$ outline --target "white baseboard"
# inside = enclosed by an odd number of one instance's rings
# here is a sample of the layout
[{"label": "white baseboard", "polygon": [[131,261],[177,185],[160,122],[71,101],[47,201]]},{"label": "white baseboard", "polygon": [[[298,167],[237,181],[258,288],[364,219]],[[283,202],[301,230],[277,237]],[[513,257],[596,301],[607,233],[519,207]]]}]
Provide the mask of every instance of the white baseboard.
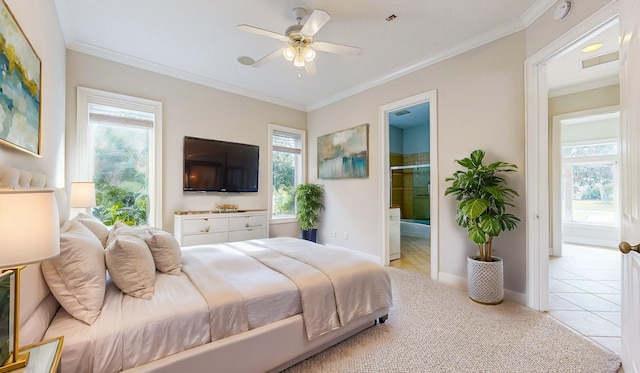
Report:
[{"label": "white baseboard", "polygon": [[[447,285],[466,290],[467,288],[467,278],[443,272],[439,272],[439,282]],[[516,292],[506,289],[504,291],[504,298],[505,300],[523,305],[526,305],[526,294]]]}]

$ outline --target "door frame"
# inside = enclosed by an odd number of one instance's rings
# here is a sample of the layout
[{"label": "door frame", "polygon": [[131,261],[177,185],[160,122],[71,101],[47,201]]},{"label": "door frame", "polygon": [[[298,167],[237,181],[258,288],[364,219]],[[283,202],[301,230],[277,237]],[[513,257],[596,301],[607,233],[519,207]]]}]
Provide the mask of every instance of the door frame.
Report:
[{"label": "door frame", "polygon": [[556,58],[560,57],[594,33],[606,28],[617,19],[619,2],[612,2],[600,9],[525,61],[525,97],[526,169],[526,234],[527,238],[526,247],[526,305],[531,308],[545,312],[548,308],[549,271],[548,260],[551,244],[550,240],[549,149],[548,96],[546,64]]},{"label": "door frame", "polygon": [[380,163],[383,167],[379,190],[381,191],[379,198],[379,205],[383,207],[380,219],[380,239],[383,243],[380,255],[383,265],[389,265],[389,231],[388,216],[390,205],[391,192],[390,185],[389,132],[388,114],[394,111],[426,102],[430,102],[430,176],[431,190],[430,199],[431,255],[431,278],[438,282],[439,260],[438,249],[439,245],[438,224],[439,215],[438,200],[439,193],[437,133],[437,90],[431,90],[387,104],[380,106],[378,110],[380,149]]}]

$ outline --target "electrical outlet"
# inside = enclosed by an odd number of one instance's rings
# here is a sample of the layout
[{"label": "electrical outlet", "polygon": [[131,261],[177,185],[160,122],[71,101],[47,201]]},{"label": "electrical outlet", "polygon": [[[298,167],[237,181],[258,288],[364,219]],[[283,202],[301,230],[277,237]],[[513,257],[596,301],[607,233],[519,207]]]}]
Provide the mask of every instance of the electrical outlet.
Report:
[{"label": "electrical outlet", "polygon": [[337,233],[334,229],[332,232],[332,237],[335,238],[337,237]]},{"label": "electrical outlet", "polygon": [[348,232],[344,232],[344,240],[348,240],[349,238],[349,234]]}]

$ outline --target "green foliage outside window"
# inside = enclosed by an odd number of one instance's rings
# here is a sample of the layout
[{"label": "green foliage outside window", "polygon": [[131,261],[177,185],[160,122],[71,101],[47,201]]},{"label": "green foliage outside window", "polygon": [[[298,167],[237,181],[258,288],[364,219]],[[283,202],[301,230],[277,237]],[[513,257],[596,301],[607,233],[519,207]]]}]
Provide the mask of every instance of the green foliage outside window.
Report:
[{"label": "green foliage outside window", "polygon": [[599,200],[603,203],[613,203],[613,171],[611,165],[589,165],[587,166],[574,166],[572,170],[573,174],[573,200]]},{"label": "green foliage outside window", "polygon": [[94,180],[96,187],[96,199],[97,207],[93,209],[93,214],[107,225],[112,225],[117,221],[121,221],[129,225],[140,225],[147,224],[149,202],[148,189],[149,149],[149,129],[140,127],[96,125],[94,134]]},{"label": "green foliage outside window", "polygon": [[280,152],[273,152],[272,160],[273,170],[273,215],[295,215],[295,210],[294,196],[295,192],[295,154]]}]

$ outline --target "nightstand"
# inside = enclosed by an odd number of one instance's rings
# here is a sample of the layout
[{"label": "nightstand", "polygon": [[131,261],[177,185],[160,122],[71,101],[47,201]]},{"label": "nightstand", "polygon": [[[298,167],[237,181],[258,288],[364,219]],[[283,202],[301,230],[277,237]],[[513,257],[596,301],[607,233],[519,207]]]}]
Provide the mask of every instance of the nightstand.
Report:
[{"label": "nightstand", "polygon": [[59,337],[50,339],[40,342],[28,345],[20,349],[21,354],[28,352],[29,356],[26,367],[12,371],[12,373],[56,373],[61,353],[63,342],[63,336]]}]

